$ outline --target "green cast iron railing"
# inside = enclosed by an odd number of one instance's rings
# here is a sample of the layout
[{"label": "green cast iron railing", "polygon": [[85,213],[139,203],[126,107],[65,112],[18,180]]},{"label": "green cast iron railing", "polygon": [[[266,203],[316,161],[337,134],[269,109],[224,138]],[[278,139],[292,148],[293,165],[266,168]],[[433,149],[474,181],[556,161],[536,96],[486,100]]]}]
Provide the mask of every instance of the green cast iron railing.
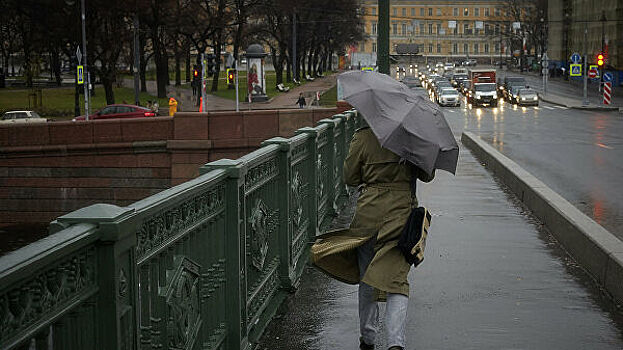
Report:
[{"label": "green cast iron railing", "polygon": [[288,291],[295,289],[308,258],[308,247],[318,234],[324,231],[348,197],[341,175],[347,148],[358,123],[357,112],[350,111],[320,121],[316,127],[301,128],[292,138],[275,138],[265,141],[261,148],[236,160],[226,159],[209,163],[201,168],[199,177],[125,207],[99,204],[84,208],[60,217],[50,224],[50,236],[0,258],[0,349],[78,349],[82,350],[97,349],[247,349],[258,339]]}]

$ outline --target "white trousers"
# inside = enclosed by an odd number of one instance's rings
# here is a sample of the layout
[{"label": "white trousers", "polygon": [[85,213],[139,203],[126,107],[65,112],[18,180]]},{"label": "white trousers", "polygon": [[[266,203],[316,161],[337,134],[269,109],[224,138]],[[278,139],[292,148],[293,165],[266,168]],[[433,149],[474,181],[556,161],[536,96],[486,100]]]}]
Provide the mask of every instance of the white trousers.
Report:
[{"label": "white trousers", "polygon": [[[406,348],[405,336],[407,315],[408,297],[402,294],[387,293],[387,297],[385,319],[385,324],[387,331],[387,347],[396,346]],[[378,303],[374,299],[375,297],[374,288],[362,282],[359,282],[358,298],[361,338],[367,344],[375,344],[376,337],[378,329],[379,311]],[[371,239],[363,245],[357,248],[358,259],[360,278],[362,278],[374,255],[374,245],[377,239]]]}]

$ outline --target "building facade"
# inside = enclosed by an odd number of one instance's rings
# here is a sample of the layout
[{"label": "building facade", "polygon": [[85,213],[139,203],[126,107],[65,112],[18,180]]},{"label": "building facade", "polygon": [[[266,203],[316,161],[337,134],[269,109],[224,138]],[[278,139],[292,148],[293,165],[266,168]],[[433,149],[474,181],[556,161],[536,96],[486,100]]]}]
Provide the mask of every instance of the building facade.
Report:
[{"label": "building facade", "polygon": [[571,54],[576,52],[582,55],[585,48],[588,56],[588,62],[594,65],[596,55],[602,51],[607,55],[606,65],[615,70],[623,71],[623,0],[548,0],[549,31],[548,38],[548,55],[555,65],[563,65],[567,63]]},{"label": "building facade", "polygon": [[[513,30],[513,23],[505,0],[425,0],[397,0],[390,3],[390,54],[395,54],[396,45],[400,43],[414,43],[418,45],[419,55],[425,59],[440,59],[452,61],[468,58],[475,58],[479,61],[492,63],[507,58],[514,53],[509,48],[510,43],[508,33]],[[365,25],[366,39],[358,45],[358,52],[376,53],[377,49],[378,15],[377,1],[364,1],[361,4]]]}]

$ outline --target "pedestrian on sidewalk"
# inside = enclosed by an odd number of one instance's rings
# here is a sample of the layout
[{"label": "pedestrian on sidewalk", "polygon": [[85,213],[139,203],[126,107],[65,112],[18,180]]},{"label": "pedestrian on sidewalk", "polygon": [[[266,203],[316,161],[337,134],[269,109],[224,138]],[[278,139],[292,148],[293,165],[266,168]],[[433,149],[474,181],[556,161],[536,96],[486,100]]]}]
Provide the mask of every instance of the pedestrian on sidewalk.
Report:
[{"label": "pedestrian on sidewalk", "polygon": [[[337,256],[335,261],[322,261],[320,268],[324,270],[342,270],[338,272],[344,279],[359,282],[358,298],[360,325],[360,349],[373,350],[378,330],[379,312],[378,301],[386,301],[385,326],[387,330],[387,345],[391,350],[406,349],[405,336],[409,287],[407,276],[411,266],[396,245],[412,207],[417,206],[417,198],[411,195],[410,186],[412,171],[416,177],[425,182],[430,182],[435,175],[428,176],[424,171],[400,161],[400,157],[392,152],[383,148],[369,126],[366,125],[356,131],[351,142],[349,152],[344,165],[344,180],[348,186],[358,186],[360,190],[355,215],[348,232],[339,231],[334,234],[344,237],[342,242],[348,242],[356,247],[351,253]],[[322,249],[323,242],[317,242],[314,246]],[[328,271],[332,276],[336,276],[335,271]],[[336,242],[328,238],[325,243]],[[336,267],[327,267],[333,263]]]},{"label": "pedestrian on sidewalk", "polygon": [[296,102],[299,106],[299,108],[303,109],[306,105],[306,101],[304,97],[302,91],[299,95],[297,102]]}]

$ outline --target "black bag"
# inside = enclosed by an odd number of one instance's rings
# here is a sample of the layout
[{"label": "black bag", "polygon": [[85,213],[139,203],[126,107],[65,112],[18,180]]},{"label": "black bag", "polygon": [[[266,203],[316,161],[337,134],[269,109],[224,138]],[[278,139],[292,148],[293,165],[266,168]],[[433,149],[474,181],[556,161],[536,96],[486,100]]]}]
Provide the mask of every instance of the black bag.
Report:
[{"label": "black bag", "polygon": [[[425,246],[425,242],[432,217],[429,211],[423,207],[413,207],[405,225],[398,243],[398,248],[400,249],[408,263],[414,265],[414,267],[418,266],[424,259],[423,255]],[[417,168],[411,165],[411,194],[414,203],[416,196]]]}]

